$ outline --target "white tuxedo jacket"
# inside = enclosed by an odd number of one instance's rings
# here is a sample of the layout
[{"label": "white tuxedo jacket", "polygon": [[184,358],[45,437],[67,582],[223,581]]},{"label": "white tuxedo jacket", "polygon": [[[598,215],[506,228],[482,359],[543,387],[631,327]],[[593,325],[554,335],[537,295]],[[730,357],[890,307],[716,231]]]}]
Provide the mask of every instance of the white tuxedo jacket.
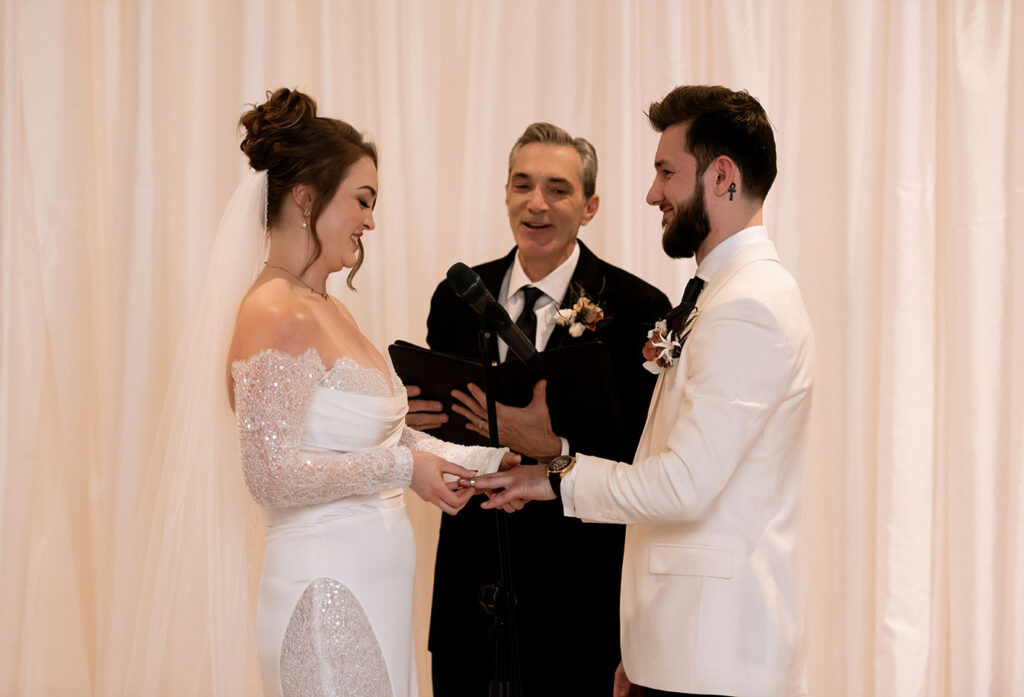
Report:
[{"label": "white tuxedo jacket", "polygon": [[621,598],[621,638],[624,669],[633,683],[669,691],[752,697],[790,697],[807,693],[798,594],[796,553],[800,511],[801,471],[813,373],[813,337],[796,281],[783,267],[762,227],[745,229],[709,254],[697,271],[706,281],[689,337],[676,363],[662,373],[654,393],[645,429],[633,465],[579,455],[566,505],[585,521],[627,523]]}]

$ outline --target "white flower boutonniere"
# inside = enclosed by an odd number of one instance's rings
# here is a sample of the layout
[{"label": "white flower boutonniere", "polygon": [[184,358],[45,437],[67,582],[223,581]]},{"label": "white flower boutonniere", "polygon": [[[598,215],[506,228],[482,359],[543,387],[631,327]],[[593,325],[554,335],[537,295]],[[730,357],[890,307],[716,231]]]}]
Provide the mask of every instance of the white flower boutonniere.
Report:
[{"label": "white flower boutonniere", "polygon": [[558,309],[555,314],[555,321],[557,325],[568,327],[569,335],[576,338],[581,337],[585,330],[595,330],[599,322],[605,318],[604,310],[584,295],[579,296],[572,308]]},{"label": "white flower boutonniere", "polygon": [[698,313],[693,311],[677,334],[669,329],[667,320],[663,319],[656,322],[655,327],[648,332],[648,340],[643,349],[643,354],[646,360],[643,365],[649,372],[657,374],[674,365],[681,352],[682,346],[689,334]]}]

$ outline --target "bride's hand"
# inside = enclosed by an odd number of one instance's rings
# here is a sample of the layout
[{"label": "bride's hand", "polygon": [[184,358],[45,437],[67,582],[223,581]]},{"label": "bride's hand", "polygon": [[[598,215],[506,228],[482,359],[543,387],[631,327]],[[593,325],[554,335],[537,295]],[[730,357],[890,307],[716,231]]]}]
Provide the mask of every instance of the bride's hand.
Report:
[{"label": "bride's hand", "polygon": [[439,507],[444,512],[454,515],[463,507],[476,492],[472,487],[459,488],[457,484],[453,486],[445,482],[443,478],[444,474],[451,474],[458,478],[470,479],[476,475],[474,471],[466,469],[425,451],[413,450],[413,475],[410,487],[420,498]]}]

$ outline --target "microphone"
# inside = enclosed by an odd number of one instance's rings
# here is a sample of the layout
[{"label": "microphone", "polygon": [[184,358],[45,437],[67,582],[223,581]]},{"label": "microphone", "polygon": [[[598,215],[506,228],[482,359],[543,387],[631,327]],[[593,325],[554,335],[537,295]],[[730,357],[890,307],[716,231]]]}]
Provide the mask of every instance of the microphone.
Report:
[{"label": "microphone", "polygon": [[507,345],[510,351],[518,358],[526,363],[534,364],[538,353],[534,345],[511,319],[506,310],[492,296],[478,275],[464,263],[458,262],[449,268],[446,275],[448,283],[457,295],[473,308]]}]

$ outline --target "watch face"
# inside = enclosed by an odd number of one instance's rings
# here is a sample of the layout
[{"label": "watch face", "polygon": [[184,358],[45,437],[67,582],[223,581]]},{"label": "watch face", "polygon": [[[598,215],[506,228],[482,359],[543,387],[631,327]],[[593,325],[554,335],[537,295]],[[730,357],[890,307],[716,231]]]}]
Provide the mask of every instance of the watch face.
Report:
[{"label": "watch face", "polygon": [[575,459],[570,456],[561,455],[554,458],[549,462],[548,469],[549,473],[557,473],[561,472],[570,466]]}]

